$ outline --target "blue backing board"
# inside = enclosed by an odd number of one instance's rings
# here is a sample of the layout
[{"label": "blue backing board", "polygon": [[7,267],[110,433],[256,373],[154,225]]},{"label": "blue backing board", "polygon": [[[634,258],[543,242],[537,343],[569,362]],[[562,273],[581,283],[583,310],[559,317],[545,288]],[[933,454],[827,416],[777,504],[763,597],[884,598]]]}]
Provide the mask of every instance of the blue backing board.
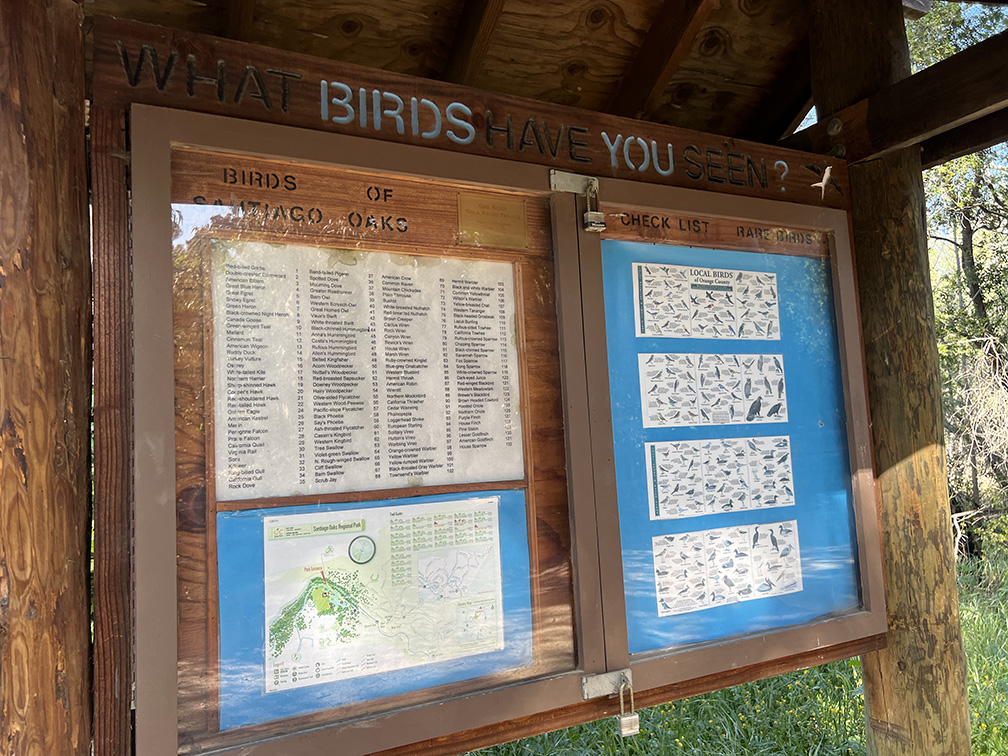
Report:
[{"label": "blue backing board", "polygon": [[[693,248],[604,240],[602,246],[606,331],[629,650],[631,654],[713,641],[747,633],[768,631],[860,609],[847,431],[829,261],[798,256]],[[657,612],[652,540],[654,536],[795,519],[798,525],[803,583],[800,592],[718,606],[661,618]],[[795,506],[730,512],[669,520],[649,520],[644,443],[649,442],[790,435],[794,481]],[[637,354],[654,352],[783,354],[788,400],[788,422],[751,425],[718,425],[644,429],[643,424]],[[659,263],[775,273],[778,278],[780,341],[635,337],[632,263]]]},{"label": "blue backing board", "polygon": [[[221,729],[269,721],[328,708],[431,687],[530,665],[532,661],[532,638],[529,553],[524,491],[501,490],[331,505],[327,504],[237,511],[217,514],[217,541],[220,594],[220,703]],[[264,684],[265,650],[264,567],[263,518],[274,516],[384,507],[408,508],[410,504],[450,501],[499,495],[499,525],[504,617],[504,648],[498,651],[335,682],[265,694]]]}]

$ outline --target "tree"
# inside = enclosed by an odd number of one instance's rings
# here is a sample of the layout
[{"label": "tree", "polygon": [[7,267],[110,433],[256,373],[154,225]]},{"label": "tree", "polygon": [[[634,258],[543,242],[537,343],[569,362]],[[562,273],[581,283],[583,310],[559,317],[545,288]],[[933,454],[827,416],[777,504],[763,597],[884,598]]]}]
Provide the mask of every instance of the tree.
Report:
[{"label": "tree", "polygon": [[[1008,145],[1003,144],[937,166],[925,174],[925,189],[928,199],[928,224],[938,336],[944,390],[943,395],[950,492],[958,549],[976,553],[995,544],[998,529],[1008,532],[1008,273]],[[1006,28],[1008,13],[1005,8],[938,2],[928,15],[906,26],[914,70],[924,68]]]}]

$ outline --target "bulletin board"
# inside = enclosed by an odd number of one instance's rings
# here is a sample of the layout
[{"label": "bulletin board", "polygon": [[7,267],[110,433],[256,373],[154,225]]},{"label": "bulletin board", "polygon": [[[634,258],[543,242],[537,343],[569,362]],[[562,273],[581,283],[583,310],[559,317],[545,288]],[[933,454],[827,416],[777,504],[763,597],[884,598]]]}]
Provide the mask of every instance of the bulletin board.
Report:
[{"label": "bulletin board", "polygon": [[[164,335],[134,342],[138,375],[158,374],[160,381],[137,378],[137,432],[144,437],[175,437],[175,448],[138,459],[138,480],[174,509],[138,511],[138,540],[163,546],[166,527],[178,532],[171,552],[139,551],[141,694],[174,686],[177,695],[159,725],[173,736],[157,748],[193,753],[250,746],[295,732],[308,742],[320,724],[342,723],[348,752],[374,751],[376,738],[353,727],[362,717],[412,710],[421,724],[408,730],[385,729],[376,742],[393,745],[443,731],[443,721],[416,713],[418,706],[469,697],[470,721],[497,718],[502,704],[471,696],[530,680],[577,701],[574,679],[558,692],[552,678],[578,669],[574,581],[557,316],[552,211],[547,192],[524,189],[520,170],[505,187],[439,177],[431,155],[408,156],[417,164],[395,170],[404,155],[358,148],[353,163],[305,159],[316,145],[305,145],[300,159],[262,155],[273,134],[230,123],[225,150],[215,123],[141,110],[134,114],[135,134],[156,148],[138,155],[133,168],[137,190],[135,262],[151,275],[136,279],[137,331]],[[177,659],[169,660],[145,628],[173,628]],[[503,706],[528,712],[528,704],[505,692]],[[479,179],[487,165],[467,171]]]},{"label": "bulletin board", "polygon": [[701,671],[728,675],[752,659],[774,655],[770,648],[812,649],[882,632],[885,618],[876,614],[883,597],[857,306],[845,213],[801,211],[781,203],[700,198],[673,190],[645,192],[621,182],[602,182],[599,189],[607,228],[598,235],[581,234],[582,288],[604,305],[586,316],[587,326],[604,335],[589,346],[589,392],[597,417],[593,454],[614,462],[595,471],[596,494],[605,504],[608,527],[599,526],[600,552],[610,556],[603,569],[603,590],[621,618],[619,638],[607,637],[607,649],[643,675],[685,680]]},{"label": "bulletin board", "polygon": [[[96,245],[96,391],[119,395],[128,412],[95,420],[131,443],[123,458],[96,461],[96,517],[124,538],[119,577],[97,592],[96,624],[131,628],[130,642],[113,654],[99,648],[95,685],[114,690],[122,673],[136,687],[134,741],[143,754],[455,753],[617,714],[624,682],[640,708],[881,647],[886,629],[867,402],[848,217],[849,185],[842,160],[819,166],[818,157],[661,126],[645,139],[642,123],[438,84],[286,54],[284,68],[273,68],[266,49],[194,36],[186,67],[154,69],[188,43],[144,25],[102,21],[96,35],[96,102],[92,110]],[[206,58],[277,90],[269,96],[221,99],[194,70]],[[528,136],[505,140],[493,117]]]}]

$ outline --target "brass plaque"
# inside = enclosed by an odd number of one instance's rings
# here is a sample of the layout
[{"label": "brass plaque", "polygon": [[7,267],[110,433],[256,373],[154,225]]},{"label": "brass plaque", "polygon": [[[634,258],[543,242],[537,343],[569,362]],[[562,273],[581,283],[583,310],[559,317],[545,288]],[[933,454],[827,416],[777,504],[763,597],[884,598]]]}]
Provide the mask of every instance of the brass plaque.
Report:
[{"label": "brass plaque", "polygon": [[494,247],[519,250],[528,248],[528,238],[525,200],[478,194],[459,193],[458,198],[459,244],[484,247]]}]

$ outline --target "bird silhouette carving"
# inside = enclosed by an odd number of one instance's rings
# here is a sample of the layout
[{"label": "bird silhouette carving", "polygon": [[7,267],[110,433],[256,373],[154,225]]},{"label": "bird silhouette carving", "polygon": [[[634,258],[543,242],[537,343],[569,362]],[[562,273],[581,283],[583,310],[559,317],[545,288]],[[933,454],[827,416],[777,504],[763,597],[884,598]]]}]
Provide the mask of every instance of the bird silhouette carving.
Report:
[{"label": "bird silhouette carving", "polygon": [[827,186],[835,188],[838,193],[843,197],[843,193],[840,185],[835,178],[832,177],[832,166],[828,165],[824,169],[817,164],[803,164],[803,167],[811,171],[820,177],[820,181],[809,185],[813,188],[821,188],[821,198],[824,199]]}]

